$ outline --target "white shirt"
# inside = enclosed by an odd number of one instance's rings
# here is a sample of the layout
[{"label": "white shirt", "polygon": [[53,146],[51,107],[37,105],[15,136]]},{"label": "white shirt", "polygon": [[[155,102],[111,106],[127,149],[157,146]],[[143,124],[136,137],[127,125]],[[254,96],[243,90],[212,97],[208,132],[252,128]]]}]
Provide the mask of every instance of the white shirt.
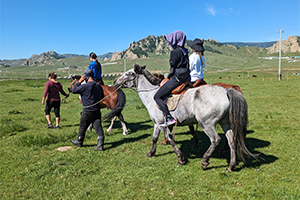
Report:
[{"label": "white shirt", "polygon": [[191,81],[192,82],[194,82],[200,79],[203,79],[204,77],[203,73],[203,69],[205,66],[205,61],[204,56],[201,56],[203,63],[203,65],[201,65],[201,63],[200,56],[194,52],[189,56],[190,71]]}]

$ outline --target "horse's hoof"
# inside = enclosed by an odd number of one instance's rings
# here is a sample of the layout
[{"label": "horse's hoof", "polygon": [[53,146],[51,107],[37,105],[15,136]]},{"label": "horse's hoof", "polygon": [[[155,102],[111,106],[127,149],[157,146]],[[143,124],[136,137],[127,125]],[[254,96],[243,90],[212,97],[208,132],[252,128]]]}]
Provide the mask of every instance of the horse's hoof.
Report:
[{"label": "horse's hoof", "polygon": [[209,164],[209,162],[202,162],[202,167],[201,165],[202,169],[205,169]]},{"label": "horse's hoof", "polygon": [[178,164],[176,165],[184,165],[185,163],[185,161],[178,161]]},{"label": "horse's hoof", "polygon": [[230,167],[232,166],[230,166],[226,168],[225,172],[232,172],[234,170],[234,166]]},{"label": "horse's hoof", "polygon": [[124,136],[129,135],[127,133],[123,133]]},{"label": "horse's hoof", "polygon": [[149,152],[150,153],[146,154],[146,157],[152,157],[152,154]]},{"label": "horse's hoof", "polygon": [[112,129],[107,129],[107,132],[110,132],[111,130]]}]

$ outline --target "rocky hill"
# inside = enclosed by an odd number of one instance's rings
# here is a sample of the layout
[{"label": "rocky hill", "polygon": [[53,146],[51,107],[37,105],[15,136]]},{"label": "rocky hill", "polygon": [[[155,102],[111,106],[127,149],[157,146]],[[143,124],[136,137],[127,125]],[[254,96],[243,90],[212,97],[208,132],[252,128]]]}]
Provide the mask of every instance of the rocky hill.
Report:
[{"label": "rocky hill", "polygon": [[54,51],[50,51],[40,54],[41,55],[34,54],[28,59],[22,62],[22,66],[35,66],[40,65],[47,64],[51,65],[53,60],[62,59],[60,58],[65,58],[65,57],[59,54]]},{"label": "rocky hill", "polygon": [[[290,36],[286,39],[288,40],[282,40],[281,43],[281,49],[282,53],[296,52],[300,52],[300,37],[298,36]],[[271,47],[267,48],[268,52],[271,53],[279,52],[280,42],[279,40],[278,42]]]},{"label": "rocky hill", "polygon": [[[39,55],[35,54],[34,54],[28,59],[5,60],[0,60],[0,68],[8,67],[13,66],[37,66],[46,64],[51,65],[53,61],[60,59],[67,58],[76,57],[81,56],[79,57],[84,57],[88,58],[88,55],[68,54],[59,54],[54,51],[48,51],[50,52],[45,52]],[[98,59],[101,60],[109,59],[111,58],[113,53],[110,52],[102,55],[98,55]]]},{"label": "rocky hill", "polygon": [[[115,61],[121,59],[125,57],[130,59],[145,58],[149,57],[149,54],[161,55],[165,54],[169,54],[172,49],[165,40],[163,36],[158,36],[156,37],[152,35],[146,38],[142,39],[137,42],[134,42],[129,45],[128,49],[124,50],[120,52],[114,52],[112,56],[111,61]],[[240,48],[247,47],[259,47],[264,48],[269,47],[275,44],[277,42],[253,43],[242,43],[238,42],[226,43],[220,43],[216,40],[211,38],[204,41],[204,47],[206,50],[206,52],[209,52],[221,54],[225,54],[229,51],[223,49],[229,46],[230,52],[234,49],[236,50]],[[188,48],[186,44],[187,49]]]},{"label": "rocky hill", "polygon": [[140,58],[144,58],[148,57],[148,53],[153,53],[156,55],[161,55],[170,53],[171,49],[165,40],[163,36],[158,36],[156,37],[152,35],[147,37],[136,42],[131,43],[128,48],[124,51],[118,52],[113,53],[111,60],[111,61],[115,61],[125,57],[126,55],[126,58],[135,59]]}]

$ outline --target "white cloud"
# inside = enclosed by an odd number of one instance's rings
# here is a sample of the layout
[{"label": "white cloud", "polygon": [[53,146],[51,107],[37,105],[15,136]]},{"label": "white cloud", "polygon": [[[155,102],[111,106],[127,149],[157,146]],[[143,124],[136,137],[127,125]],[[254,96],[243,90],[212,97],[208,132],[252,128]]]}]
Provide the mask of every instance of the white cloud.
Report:
[{"label": "white cloud", "polygon": [[216,16],[216,11],[214,7],[210,7],[208,9],[207,7],[207,11],[213,16]]},{"label": "white cloud", "polygon": [[209,13],[210,15],[215,16],[216,15],[216,11],[214,7],[215,6],[210,5],[206,5],[207,8],[206,9]]}]

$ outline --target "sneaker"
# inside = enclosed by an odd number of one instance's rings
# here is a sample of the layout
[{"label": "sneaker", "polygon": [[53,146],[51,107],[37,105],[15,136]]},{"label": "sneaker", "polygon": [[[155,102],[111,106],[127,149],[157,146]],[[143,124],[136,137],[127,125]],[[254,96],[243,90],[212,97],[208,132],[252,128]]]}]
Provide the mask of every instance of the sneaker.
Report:
[{"label": "sneaker", "polygon": [[167,115],[169,116],[166,116],[165,121],[164,123],[160,124],[160,126],[168,126],[172,125],[176,123],[176,121],[171,115]]},{"label": "sneaker", "polygon": [[53,125],[51,123],[47,125],[46,128],[53,128]]},{"label": "sneaker", "polygon": [[54,129],[62,129],[58,126],[55,126]]},{"label": "sneaker", "polygon": [[176,123],[176,120],[171,116],[167,117],[166,118],[166,122],[167,126],[168,126],[172,125]]}]

